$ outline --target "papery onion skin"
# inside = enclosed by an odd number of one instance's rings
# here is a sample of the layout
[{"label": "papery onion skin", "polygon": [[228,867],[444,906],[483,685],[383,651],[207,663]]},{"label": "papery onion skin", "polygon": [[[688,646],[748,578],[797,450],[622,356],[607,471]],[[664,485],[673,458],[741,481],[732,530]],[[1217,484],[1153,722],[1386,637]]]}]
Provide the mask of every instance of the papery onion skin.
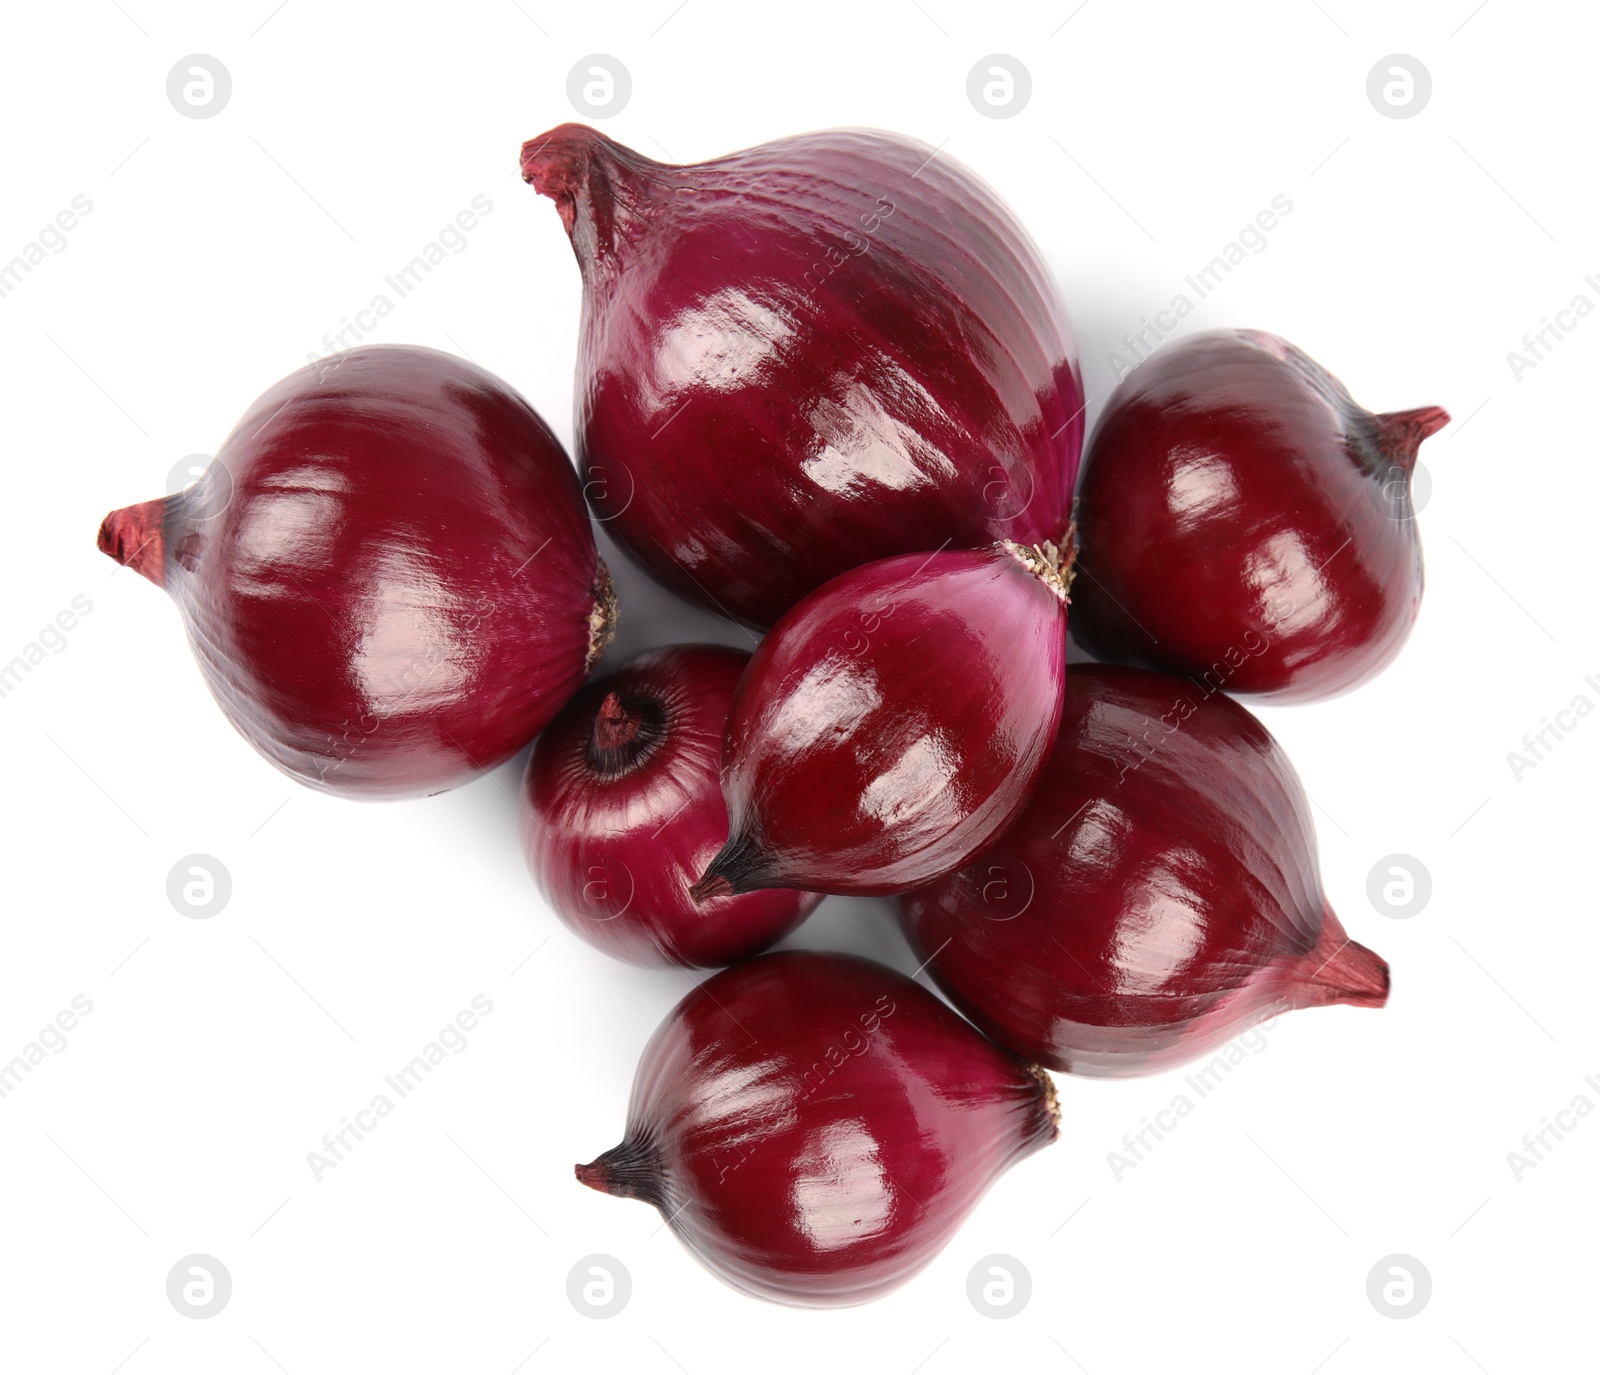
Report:
[{"label": "papery onion skin", "polygon": [[173,496],[111,513],[100,527],[99,548],[167,590],[178,605],[207,684],[235,728],[276,767],[312,788],[356,798],[396,798],[440,792],[507,758],[534,736],[579,686],[610,634],[616,607],[574,473],[558,440],[525,400],[485,369],[431,349],[374,344],[334,355],[290,374],[253,403],[195,486]]},{"label": "papery onion skin", "polygon": [[647,652],[584,687],[539,736],[525,775],[524,846],[533,875],[560,919],[580,937],[617,958],[645,966],[719,967],[756,954],[792,931],[819,904],[821,896],[790,889],[766,889],[694,901],[688,891],[727,837],[728,820],[718,778],[728,706],[750,654],[716,645],[684,645]]},{"label": "papery onion skin", "polygon": [[1396,656],[1411,632],[1423,590],[1423,568],[1410,484],[1420,442],[1450,421],[1439,406],[1375,416],[1355,403],[1340,383],[1299,349],[1259,330],[1205,332],[1164,346],[1126,378],[1113,396],[1085,455],[1078,500],[1081,577],[1075,589],[1074,638],[1096,658],[1162,669],[1231,691],[1281,703],[1328,699],[1368,681]]},{"label": "papery onion skin", "polygon": [[843,894],[890,895],[956,869],[1003,830],[1020,812],[1045,766],[1059,713],[1065,661],[1066,590],[1049,554],[1003,543],[985,549],[899,556],[871,563],[834,579],[793,608],[760,644],[739,685],[728,720],[721,777],[731,825],[728,844],[707,871],[696,893],[780,886]]},{"label": "papery onion skin", "polygon": [[1382,1007],[1389,992],[1387,963],[1348,937],[1322,894],[1310,805],[1282,748],[1247,710],[1227,697],[1160,673],[1114,666],[1086,665],[1069,668],[1060,730],[1048,768],[1023,818],[962,871],[899,898],[901,925],[940,988],[982,1029],[1012,1050],[1052,1069],[1093,1077],[1120,1077],[1155,1072],[1197,1057],[1265,1018],[1289,1009],[1338,1003]]},{"label": "papery onion skin", "polygon": [[576,1171],[579,1180],[598,1190],[651,1203],[701,1262],[737,1290],[778,1302],[810,1308],[867,1303],[900,1285],[932,1259],[983,1194],[1008,1167],[1056,1139],[1059,1113],[1049,1077],[991,1043],[927,991],[890,969],[855,956],[785,950],[716,974],[684,998],[650,1038],[635,1075],[624,1142]]},{"label": "papery onion skin", "polygon": [[868,129],[829,130],[780,140],[696,165],[659,164],[581,125],[566,124],[523,145],[523,177],[556,203],[582,269],[584,303],[574,418],[578,463],[593,510],[623,547],[660,581],[698,603],[763,627],[824,581],[871,559],[940,547],[1061,539],[1082,443],[1084,401],[1072,334],[1049,271],[1028,235],[993,191],[960,164],[915,140]]}]

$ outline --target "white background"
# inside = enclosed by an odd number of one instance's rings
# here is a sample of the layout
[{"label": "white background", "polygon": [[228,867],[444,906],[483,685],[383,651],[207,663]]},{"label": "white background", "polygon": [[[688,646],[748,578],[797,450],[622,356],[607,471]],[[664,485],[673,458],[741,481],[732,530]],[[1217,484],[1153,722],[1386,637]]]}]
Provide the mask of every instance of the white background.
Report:
[{"label": "white background", "polygon": [[[7,797],[0,1059],[14,1054],[79,993],[94,1011],[0,1106],[0,1366],[49,1372],[660,1371],[974,1370],[1521,1371],[1591,1363],[1598,1120],[1584,1122],[1518,1182],[1505,1157],[1600,1074],[1592,777],[1600,720],[1590,716],[1519,782],[1506,754],[1600,675],[1592,612],[1596,315],[1517,381],[1506,354],[1600,275],[1591,90],[1600,26],[1582,7],[1277,0],[1228,5],[822,3],[780,8],[711,0],[559,7],[542,0],[437,5],[92,3],[8,7],[0,110],[7,128],[0,261],[82,193],[94,210],[0,305],[8,493],[0,660],[19,652],[78,594],[94,609],[0,705]],[[605,131],[653,156],[689,162],[811,127],[866,123],[919,136],[979,170],[1034,229],[1075,315],[1095,417],[1111,385],[1106,353],[1281,192],[1295,209],[1184,325],[1266,327],[1306,347],[1374,410],[1444,403],[1456,424],[1426,444],[1428,596],[1408,651],[1379,681],[1331,705],[1265,711],[1315,798],[1327,891],[1351,932],[1394,963],[1389,1009],[1297,1012],[1137,1168],[1115,1180],[1106,1154],[1181,1089],[1182,1074],[1113,1083],[1061,1080],[1063,1139],[1004,1178],[934,1264],[896,1295],[855,1311],[795,1312],[740,1297],[698,1267],[648,1208],[581,1189],[570,1170],[618,1139],[637,1050],[693,978],[618,967],[565,933],[535,896],[515,839],[519,759],[447,797],[371,806],[318,796],[282,778],[234,735],[206,693],[167,600],[93,548],[105,511],[159,494],[179,457],[212,451],[253,396],[297,365],[480,192],[494,210],[375,336],[465,352],[519,388],[568,437],[579,279],[555,212],[518,179],[520,141],[568,118],[567,71],[597,51],[628,65],[634,95]],[[480,992],[495,1008],[456,1055],[319,1184],[305,1156]],[[793,943],[852,949],[914,968],[883,904],[830,900]],[[623,566],[623,655],[646,643],[741,634],[678,607]],[[193,1251],[221,1258],[235,1283],[229,1306],[207,1322],[180,1317],[164,1295],[168,1269]],[[233,875],[232,901],[212,920],[186,920],[166,900],[167,871],[192,851],[216,855]],[[573,1262],[594,1251],[620,1258],[634,1280],[628,1308],[605,1322],[579,1316],[564,1289]],[[181,119],[164,95],[168,69],[191,52],[221,58],[235,89],[215,119]],[[1029,1267],[1033,1301],[1007,1322],[980,1317],[965,1298],[968,1269],[998,1251]],[[1382,118],[1365,96],[1368,69],[1395,51],[1427,64],[1434,95],[1414,119]],[[965,96],[972,64],[998,51],[1029,66],[1032,100],[1014,119],[981,118]],[[1420,858],[1434,880],[1426,910],[1396,922],[1367,904],[1367,872],[1394,851]],[[1393,1251],[1425,1263],[1434,1297],[1414,1319],[1386,1319],[1367,1301],[1367,1271]]]}]

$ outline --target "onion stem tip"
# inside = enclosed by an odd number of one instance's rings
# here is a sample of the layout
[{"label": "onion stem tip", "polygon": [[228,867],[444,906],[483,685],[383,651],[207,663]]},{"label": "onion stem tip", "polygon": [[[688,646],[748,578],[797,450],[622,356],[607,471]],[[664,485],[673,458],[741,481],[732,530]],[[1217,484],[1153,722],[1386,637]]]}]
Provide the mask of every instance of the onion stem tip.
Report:
[{"label": "onion stem tip", "polygon": [[1429,406],[1404,411],[1384,413],[1375,417],[1378,447],[1387,460],[1410,472],[1415,464],[1421,443],[1450,423],[1450,413],[1440,406]]},{"label": "onion stem tip", "polygon": [[702,903],[713,898],[732,896],[737,892],[733,884],[725,875],[715,872],[715,862],[690,889],[690,896],[697,902]]},{"label": "onion stem tip", "polygon": [[159,498],[115,511],[107,515],[99,527],[97,545],[100,550],[123,566],[131,568],[159,586],[165,586],[165,518],[167,499]]}]

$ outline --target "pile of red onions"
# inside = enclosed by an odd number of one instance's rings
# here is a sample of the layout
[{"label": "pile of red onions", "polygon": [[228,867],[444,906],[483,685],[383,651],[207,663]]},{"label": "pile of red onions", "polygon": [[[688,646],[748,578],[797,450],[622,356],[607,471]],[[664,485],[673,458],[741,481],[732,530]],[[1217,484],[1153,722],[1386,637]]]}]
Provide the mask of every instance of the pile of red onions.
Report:
[{"label": "pile of red onions", "polygon": [[[1076,483],[1085,407],[1070,329],[1041,254],[992,189],[926,144],[864,129],[815,132],[685,167],[655,162],[579,125],[563,125],[522,147],[522,175],[555,203],[583,276],[573,466],[553,433],[512,388],[475,365],[421,347],[363,346],[292,373],[256,400],[193,488],[106,516],[99,547],[172,595],[210,690],[241,734],[276,766],[313,787],[364,799],[430,795],[504,761],[535,738],[520,794],[524,856],[537,887],[566,928],[603,954],[646,967],[725,968],[685,996],[643,1049],[622,1142],[576,1171],[591,1188],[648,1202],[704,1265],[743,1292],[804,1307],[864,1303],[918,1272],[1005,1170],[1056,1138],[1059,1113],[1050,1073],[1121,1078],[1176,1066],[1277,1010],[1386,1002],[1389,966],[1346,934],[1323,893],[1310,807],[1285,751],[1229,693],[1307,702],[1363,684],[1399,652],[1419,611],[1423,574],[1410,486],[1419,444],[1449,419],[1439,407],[1373,414],[1297,347],[1257,330],[1216,331],[1165,344],[1111,396]],[[630,557],[671,590],[766,634],[752,653],[701,644],[658,647],[588,683],[618,613],[584,498]],[[844,954],[770,950],[830,894],[893,895],[911,950],[956,1009],[890,969]],[[1102,663],[1065,667],[1069,630]]]}]

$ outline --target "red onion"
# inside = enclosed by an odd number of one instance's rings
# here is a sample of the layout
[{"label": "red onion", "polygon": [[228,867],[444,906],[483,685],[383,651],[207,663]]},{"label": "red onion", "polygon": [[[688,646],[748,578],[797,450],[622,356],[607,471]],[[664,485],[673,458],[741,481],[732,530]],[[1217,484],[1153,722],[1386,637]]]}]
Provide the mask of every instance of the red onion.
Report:
[{"label": "red onion", "polygon": [[524,845],[534,877],[562,921],[585,940],[619,958],[641,965],[718,966],[754,955],[787,934],[820,902],[820,895],[768,888],[694,902],[688,891],[728,835],[728,817],[719,786],[719,759],[729,703],[750,654],[718,645],[688,645],[648,652],[581,690],[539,737],[527,769]]},{"label": "red onion", "polygon": [[922,987],[881,965],[848,955],[790,951],[770,954],[715,975],[684,998],[653,1035],[637,1067],[623,1142],[575,1171],[579,1180],[598,1190],[651,1203],[699,1260],[726,1282],[749,1294],[802,1307],[841,1306],[866,1302],[897,1287],[929,1262],[994,1181],[1011,1165],[1056,1139],[1059,1113],[1049,1076],[989,1042]]},{"label": "red onion", "polygon": [[1382,1007],[1390,988],[1386,962],[1348,938],[1322,893],[1309,805],[1291,763],[1263,726],[1236,701],[1175,678],[1142,670],[1092,665],[1069,669],[1059,734],[1043,781],[1017,824],[966,869],[900,898],[901,923],[938,984],[978,1026],[1015,1051],[1052,1069],[1105,1078],[1151,1072],[1191,1059],[1277,1011],[1336,1003]]},{"label": "red onion", "polygon": [[499,379],[470,363],[421,347],[363,346],[293,372],[254,402],[198,483],[181,493],[111,513],[100,529],[99,548],[167,590],[178,604],[206,681],[232,724],[272,763],[309,786],[356,797],[395,797],[440,792],[503,760],[528,741],[576,689],[609,637],[616,610],[604,564],[599,562],[577,479],[558,441],[527,403]]},{"label": "red onion", "polygon": [[583,126],[567,124],[523,145],[522,175],[557,206],[583,273],[584,302],[575,412],[577,457],[595,513],[636,561],[686,597],[764,627],[820,583],[871,559],[936,547],[1061,538],[1081,446],[1083,397],[1073,340],[1049,273],[1033,243],[994,192],[964,167],[916,140],[864,129],[831,130],[781,140],[697,165],[659,164]]},{"label": "red onion", "polygon": [[1242,330],[1208,332],[1167,345],[1135,370],[1115,392],[1085,459],[1079,498],[1080,579],[1075,590],[1074,636],[1094,656],[1194,677],[1206,686],[1288,702],[1329,698],[1371,678],[1397,654],[1410,632],[1421,598],[1424,574],[1409,486],[1420,442],[1450,421],[1439,406],[1375,416],[1355,403],[1340,383],[1301,351],[1268,333]]},{"label": "red onion", "polygon": [[892,894],[957,869],[1018,815],[1046,763],[1059,712],[1065,655],[1066,591],[1053,546],[1031,550],[1003,541],[986,549],[903,556],[876,561],[838,577],[796,605],[761,643],[741,681],[729,715],[721,780],[731,822],[730,838],[695,889],[697,896],[778,886],[848,894]]}]

